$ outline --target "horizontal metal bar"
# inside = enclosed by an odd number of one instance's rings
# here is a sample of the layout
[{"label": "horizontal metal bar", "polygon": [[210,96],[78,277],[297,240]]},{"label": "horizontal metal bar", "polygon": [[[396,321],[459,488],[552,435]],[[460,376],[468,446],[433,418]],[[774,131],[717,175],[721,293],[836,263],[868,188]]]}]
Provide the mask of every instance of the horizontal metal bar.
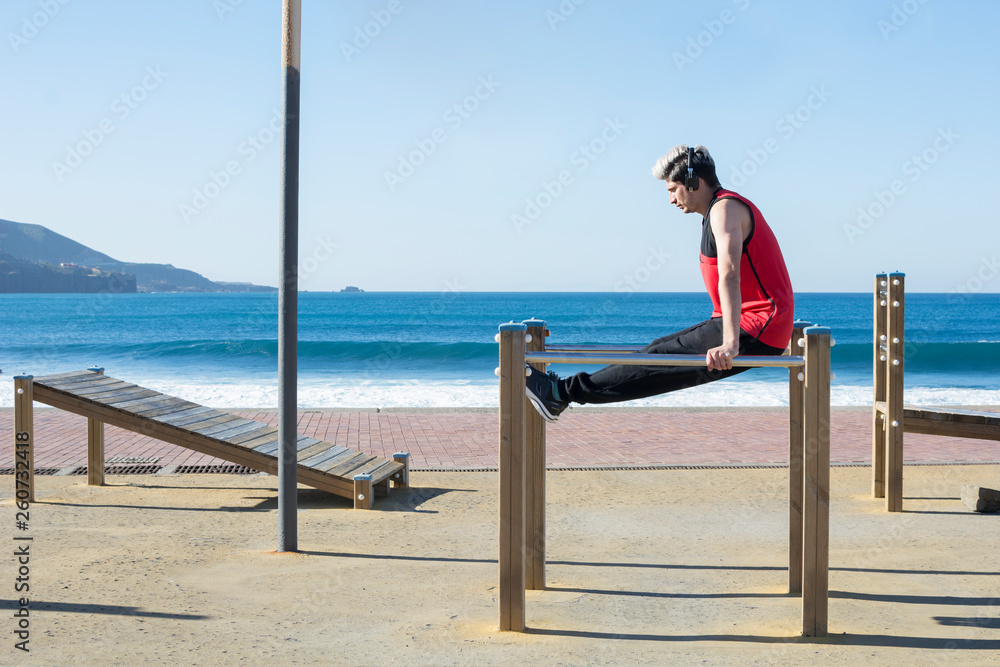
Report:
[{"label": "horizontal metal bar", "polygon": [[879,346],[881,351],[888,353],[888,347],[884,344],[880,344]]},{"label": "horizontal metal bar", "polygon": [[637,345],[590,344],[554,344],[550,345],[546,345],[545,352],[596,352],[603,351],[614,352],[633,352],[641,350],[645,346]]},{"label": "horizontal metal bar", "polygon": [[[531,363],[605,364],[659,366],[686,366],[697,367],[706,365],[705,355],[680,355],[627,353],[623,354],[580,352],[525,352],[525,361]],[[732,361],[734,367],[795,367],[804,366],[804,357],[781,355],[779,356],[739,356]]]}]

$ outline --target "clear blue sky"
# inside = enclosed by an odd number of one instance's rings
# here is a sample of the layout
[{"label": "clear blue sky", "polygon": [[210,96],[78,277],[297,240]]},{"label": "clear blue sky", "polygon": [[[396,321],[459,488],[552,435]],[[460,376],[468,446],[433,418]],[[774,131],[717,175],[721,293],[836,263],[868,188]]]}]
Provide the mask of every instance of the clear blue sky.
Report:
[{"label": "clear blue sky", "polygon": [[[928,0],[804,3],[727,0],[708,2],[510,1],[506,2],[304,1],[301,220],[302,290],[332,290],[351,283],[372,290],[524,290],[615,291],[627,276],[644,291],[701,291],[697,262],[699,219],[670,207],[664,185],[649,175],[650,166],[675,143],[703,143],[714,153],[722,182],[755,200],[777,233],[798,291],[867,291],[876,270],[905,270],[911,291],[1000,290],[1000,234],[990,195],[1000,143],[997,125],[1000,3]],[[0,10],[0,88],[3,92],[0,157],[0,218],[39,223],[122,260],[171,263],[216,279],[277,285],[279,142],[269,129],[280,103],[280,1],[184,0],[168,3],[65,0],[6,0]]]}]

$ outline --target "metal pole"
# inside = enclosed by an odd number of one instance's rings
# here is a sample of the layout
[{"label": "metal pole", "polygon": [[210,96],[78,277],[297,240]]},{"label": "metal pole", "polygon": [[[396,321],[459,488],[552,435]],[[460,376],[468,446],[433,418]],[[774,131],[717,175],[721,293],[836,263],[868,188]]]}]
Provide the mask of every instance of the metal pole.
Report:
[{"label": "metal pole", "polygon": [[282,220],[280,235],[279,335],[279,435],[280,441],[278,467],[279,552],[297,551],[297,451],[297,292],[299,151],[301,0],[283,0],[283,30],[282,49],[284,128],[282,136],[281,196]]}]

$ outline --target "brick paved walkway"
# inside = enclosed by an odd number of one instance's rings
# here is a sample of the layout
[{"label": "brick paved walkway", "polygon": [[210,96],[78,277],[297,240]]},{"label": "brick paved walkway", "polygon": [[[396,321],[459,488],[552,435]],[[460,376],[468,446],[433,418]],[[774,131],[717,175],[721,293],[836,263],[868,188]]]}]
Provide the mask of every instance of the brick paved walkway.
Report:
[{"label": "brick paved walkway", "polygon": [[[787,463],[787,412],[779,410],[720,410],[592,411],[573,409],[548,429],[547,464],[552,467]],[[497,412],[485,410],[466,412],[370,412],[306,411],[299,413],[298,432],[390,459],[394,451],[410,451],[412,469],[496,468],[497,464]],[[69,413],[35,406],[36,468],[61,468],[86,465],[86,419]],[[1000,442],[907,434],[905,444],[906,462],[1000,462]],[[218,459],[110,426],[106,428],[105,459],[116,457],[159,457],[158,465],[213,465],[225,463]],[[836,462],[871,462],[870,411],[835,408],[831,421],[831,459]],[[0,410],[0,433],[6,434],[0,447],[0,468],[13,465],[13,410]],[[236,411],[237,415],[277,425],[277,412]]]}]

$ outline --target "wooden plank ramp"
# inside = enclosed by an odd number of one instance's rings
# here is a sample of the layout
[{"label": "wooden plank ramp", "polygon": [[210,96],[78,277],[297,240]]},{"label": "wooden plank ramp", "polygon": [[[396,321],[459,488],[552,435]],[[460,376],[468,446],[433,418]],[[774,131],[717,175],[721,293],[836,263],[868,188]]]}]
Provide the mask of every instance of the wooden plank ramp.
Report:
[{"label": "wooden plank ramp", "polygon": [[[83,370],[33,378],[33,400],[105,423],[261,471],[277,475],[278,436],[276,427],[230,414],[107,376],[98,370]],[[401,488],[408,485],[408,456],[400,453],[391,461],[327,442],[300,435],[297,441],[297,476],[300,483],[353,500],[356,508],[371,508],[373,487],[387,494],[390,486]]]}]

